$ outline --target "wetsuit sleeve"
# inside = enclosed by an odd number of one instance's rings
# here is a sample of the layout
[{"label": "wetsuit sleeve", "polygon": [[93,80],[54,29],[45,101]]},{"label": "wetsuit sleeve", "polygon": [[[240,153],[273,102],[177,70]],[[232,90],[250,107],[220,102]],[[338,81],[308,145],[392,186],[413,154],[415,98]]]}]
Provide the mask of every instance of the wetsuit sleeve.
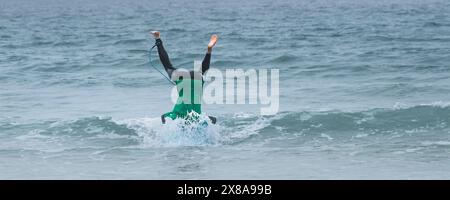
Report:
[{"label": "wetsuit sleeve", "polygon": [[156,44],[160,60],[169,76],[170,77],[172,76],[172,72],[177,69],[173,67],[171,63],[168,55],[163,46],[162,41],[163,40],[159,39],[160,38],[156,39]]},{"label": "wetsuit sleeve", "polygon": [[206,74],[205,73],[210,67],[210,65],[211,53],[206,53],[206,54],[202,62],[202,74]]}]

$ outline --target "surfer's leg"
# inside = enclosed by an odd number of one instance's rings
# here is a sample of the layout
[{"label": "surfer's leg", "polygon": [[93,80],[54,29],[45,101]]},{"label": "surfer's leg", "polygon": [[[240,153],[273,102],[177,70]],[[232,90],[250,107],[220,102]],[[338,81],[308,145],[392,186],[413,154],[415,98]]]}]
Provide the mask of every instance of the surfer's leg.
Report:
[{"label": "surfer's leg", "polygon": [[172,72],[177,69],[173,67],[171,63],[168,55],[166,51],[163,46],[162,40],[160,38],[160,33],[157,31],[151,31],[152,35],[154,36],[156,41],[155,43],[157,46],[157,48],[160,60],[169,76],[170,77],[172,76]]},{"label": "surfer's leg", "polygon": [[217,120],[216,118],[212,116],[208,116],[212,123],[215,124],[216,124]]},{"label": "surfer's leg", "polygon": [[172,118],[170,119],[175,120],[178,116],[177,114],[172,111],[173,112],[169,112],[162,115],[161,118],[162,123],[165,124],[166,120],[164,119],[167,117]]},{"label": "surfer's leg", "polygon": [[210,66],[210,62],[212,49],[216,43],[218,38],[218,36],[214,34],[213,36],[212,34],[210,41],[208,45],[207,52],[203,60],[202,65],[202,74],[203,74],[208,70]]}]

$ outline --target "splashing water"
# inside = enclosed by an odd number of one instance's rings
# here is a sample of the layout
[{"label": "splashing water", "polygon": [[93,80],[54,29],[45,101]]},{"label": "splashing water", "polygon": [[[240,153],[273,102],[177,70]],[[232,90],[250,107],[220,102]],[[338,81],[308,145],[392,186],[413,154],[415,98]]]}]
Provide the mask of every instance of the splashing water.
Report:
[{"label": "splashing water", "polygon": [[136,132],[142,139],[142,147],[165,147],[188,146],[217,145],[226,140],[220,134],[221,129],[220,125],[216,125],[211,123],[206,115],[200,115],[198,119],[194,122],[187,120],[178,118],[174,120],[168,120],[166,124],[162,124],[160,118],[151,118],[129,119],[116,122],[119,123],[124,123],[131,129],[136,130]]}]

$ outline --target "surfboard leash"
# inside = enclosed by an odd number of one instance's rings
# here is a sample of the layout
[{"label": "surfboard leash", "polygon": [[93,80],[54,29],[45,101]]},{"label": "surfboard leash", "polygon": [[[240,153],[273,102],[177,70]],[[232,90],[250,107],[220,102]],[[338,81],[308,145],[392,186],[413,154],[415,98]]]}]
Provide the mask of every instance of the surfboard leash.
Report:
[{"label": "surfboard leash", "polygon": [[149,51],[149,60],[150,66],[154,68],[157,71],[166,79],[171,83],[174,85],[176,85],[176,83],[174,82],[162,72],[152,64],[151,55],[152,52],[155,46],[156,48],[157,44],[156,44],[154,45],[153,45]]}]

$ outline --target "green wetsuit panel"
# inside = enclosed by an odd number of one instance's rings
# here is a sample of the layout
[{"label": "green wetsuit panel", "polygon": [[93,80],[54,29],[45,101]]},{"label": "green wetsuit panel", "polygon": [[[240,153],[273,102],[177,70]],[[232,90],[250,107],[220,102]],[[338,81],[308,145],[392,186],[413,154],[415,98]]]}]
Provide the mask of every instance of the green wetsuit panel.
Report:
[{"label": "green wetsuit panel", "polygon": [[175,81],[176,85],[177,85],[178,95],[177,103],[175,105],[172,111],[163,115],[166,117],[170,117],[171,119],[182,118],[186,118],[189,113],[193,112],[201,114],[201,105],[203,86],[203,80],[188,79],[179,80]]}]

